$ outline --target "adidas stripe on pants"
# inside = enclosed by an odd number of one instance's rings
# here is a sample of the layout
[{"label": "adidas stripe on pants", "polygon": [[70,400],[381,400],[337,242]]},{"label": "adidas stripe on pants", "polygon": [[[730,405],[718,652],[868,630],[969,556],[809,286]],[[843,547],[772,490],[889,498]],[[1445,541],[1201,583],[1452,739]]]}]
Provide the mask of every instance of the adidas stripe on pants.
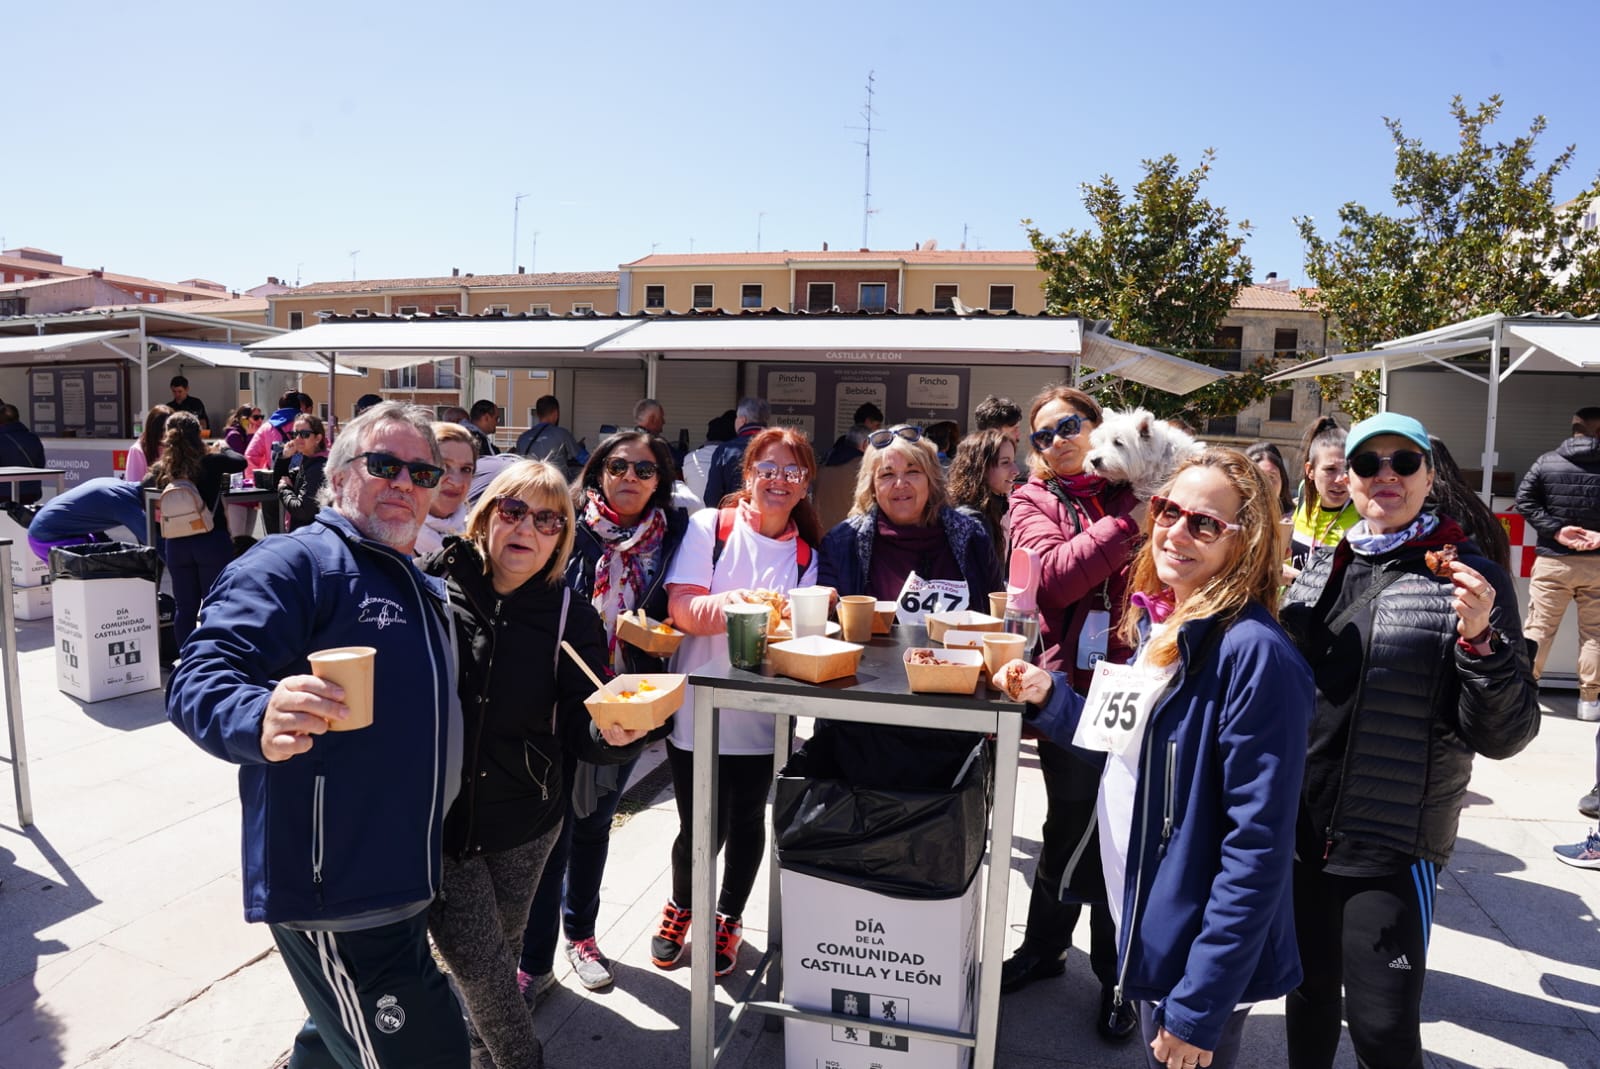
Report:
[{"label": "adidas stripe on pants", "polygon": [[285,963],[310,1015],[295,1042],[288,1069],[468,1069],[470,1055],[461,1009],[430,954],[426,931],[426,911],[409,919],[375,928],[348,932],[301,931],[278,925],[269,925]]},{"label": "adidas stripe on pants", "polygon": [[1340,1037],[1341,1005],[1360,1069],[1422,1069],[1424,1064],[1420,1038],[1420,1010],[1437,880],[1437,866],[1418,860],[1400,872],[1376,877],[1346,877],[1329,875],[1297,862],[1295,866],[1295,921],[1305,980],[1286,1000],[1286,1018],[1290,1069],[1327,1069],[1332,1066]]}]

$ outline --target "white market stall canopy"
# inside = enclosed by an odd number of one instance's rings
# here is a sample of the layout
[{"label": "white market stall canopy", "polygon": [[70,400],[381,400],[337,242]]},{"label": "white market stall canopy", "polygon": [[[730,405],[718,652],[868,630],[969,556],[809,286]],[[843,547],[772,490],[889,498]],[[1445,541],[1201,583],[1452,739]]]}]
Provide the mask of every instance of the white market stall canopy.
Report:
[{"label": "white market stall canopy", "polygon": [[[154,336],[149,340],[169,351],[168,355],[152,361],[150,365],[152,369],[177,357],[208,366],[258,371],[273,371],[303,374],[321,374],[327,372],[324,363],[309,360],[259,356],[245,352],[240,345],[222,342],[209,342]],[[361,373],[347,367],[339,366],[336,371],[339,375],[361,377]]]},{"label": "white market stall canopy", "polygon": [[1225,376],[1225,372],[1099,335],[1085,336],[1077,316],[958,316],[952,313],[889,315],[760,313],[736,315],[522,317],[489,319],[424,318],[382,319],[371,317],[332,320],[246,346],[253,354],[316,353],[362,366],[391,369],[451,356],[466,356],[481,367],[557,366],[605,366],[617,360],[717,360],[879,364],[884,363],[1070,367],[1076,376],[1081,362],[1095,368],[1094,375],[1115,375],[1150,386],[1184,394]]},{"label": "white market stall canopy", "polygon": [[137,332],[130,330],[106,330],[71,333],[0,336],[0,365],[13,366],[37,363],[39,355],[50,354],[52,363],[69,362],[62,358],[65,351],[81,346],[94,346],[94,352],[71,362],[100,362],[106,359],[105,349],[109,349],[117,358],[131,359],[128,353],[110,346],[109,341],[127,339]]},{"label": "white market stall canopy", "polygon": [[1374,371],[1380,374],[1379,409],[1387,408],[1390,373],[1431,364],[1463,375],[1487,386],[1487,402],[1484,441],[1482,494],[1490,496],[1494,469],[1500,459],[1495,447],[1501,384],[1515,372],[1569,374],[1600,371],[1600,318],[1533,314],[1515,316],[1493,313],[1386,342],[1368,351],[1339,354],[1308,361],[1266,377],[1268,382],[1319,375]]}]

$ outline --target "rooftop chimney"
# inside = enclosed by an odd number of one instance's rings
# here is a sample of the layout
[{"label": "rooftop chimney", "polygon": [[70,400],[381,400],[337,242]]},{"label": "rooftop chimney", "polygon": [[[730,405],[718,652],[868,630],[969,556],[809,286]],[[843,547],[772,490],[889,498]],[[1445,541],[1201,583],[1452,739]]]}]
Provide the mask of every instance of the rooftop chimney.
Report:
[{"label": "rooftop chimney", "polygon": [[460,269],[457,267],[452,267],[452,277],[460,277]]},{"label": "rooftop chimney", "polygon": [[518,265],[517,274],[521,275],[526,273],[526,267],[523,265]]},{"label": "rooftop chimney", "polygon": [[829,251],[829,246],[826,241],[822,243],[822,251]]}]

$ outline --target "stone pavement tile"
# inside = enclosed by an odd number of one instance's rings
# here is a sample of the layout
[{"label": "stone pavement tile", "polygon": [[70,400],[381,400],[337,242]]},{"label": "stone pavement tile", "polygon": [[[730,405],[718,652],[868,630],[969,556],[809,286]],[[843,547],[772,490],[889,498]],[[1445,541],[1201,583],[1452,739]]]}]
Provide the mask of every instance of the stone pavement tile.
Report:
[{"label": "stone pavement tile", "polygon": [[[1594,910],[1577,895],[1563,888],[1555,873],[1519,872],[1508,874],[1452,866],[1451,875],[1471,902],[1537,971],[1583,978],[1587,983],[1600,979],[1593,969],[1600,963],[1600,943],[1595,934]],[[1439,896],[1440,924],[1455,927],[1455,896]],[[1463,975],[1488,979],[1498,988],[1501,980],[1486,972],[1469,956],[1462,961]],[[1455,940],[1439,942],[1439,955],[1454,954]],[[1533,990],[1529,985],[1511,990]]]},{"label": "stone pavement tile", "polygon": [[[81,951],[48,963],[31,977],[0,990],[0,1051],[6,1052],[3,1069],[56,1069],[76,1065],[94,1054],[111,1047],[192,997],[199,988],[195,983],[164,968],[108,947],[92,944]],[[35,992],[38,996],[19,1008],[12,1003]]]},{"label": "stone pavement tile", "polygon": [[266,925],[246,923],[242,916],[241,879],[232,872],[102,937],[101,943],[163,967],[202,986],[229,974],[271,949],[274,943]]},{"label": "stone pavement tile", "polygon": [[239,816],[234,806],[222,805],[157,829],[125,844],[118,845],[75,870],[84,885],[104,899],[102,910],[116,921],[129,922],[239,868],[238,843]]},{"label": "stone pavement tile", "polygon": [[137,1038],[145,1047],[183,1058],[183,1065],[197,1064],[212,1069],[266,1069],[286,1055],[305,1017],[304,1006],[276,950],[215,983],[202,998],[184,1005],[143,1030]]},{"label": "stone pavement tile", "polygon": [[209,1069],[213,1063],[198,1062],[152,1045],[138,1038],[131,1038],[81,1064],[77,1069]]},{"label": "stone pavement tile", "polygon": [[36,765],[32,769],[36,828],[59,854],[79,866],[111,849],[144,836],[161,824],[157,815],[165,811],[188,808],[186,803],[166,793],[116,781],[103,783],[90,790],[57,791],[49,783],[40,767]]},{"label": "stone pavement tile", "polygon": [[1491,1066],[1512,1069],[1572,1069],[1600,1065],[1600,1053],[1594,1032],[1584,1028],[1522,1027],[1504,1035],[1483,1033],[1470,1018],[1454,1019],[1424,1027],[1424,1045],[1429,1063],[1435,1069],[1486,1069]]},{"label": "stone pavement tile", "polygon": [[15,883],[9,877],[0,895],[0,986],[31,974],[37,968],[101,937],[115,926],[115,921],[97,909],[101,902],[85,888],[35,880],[31,884]]}]

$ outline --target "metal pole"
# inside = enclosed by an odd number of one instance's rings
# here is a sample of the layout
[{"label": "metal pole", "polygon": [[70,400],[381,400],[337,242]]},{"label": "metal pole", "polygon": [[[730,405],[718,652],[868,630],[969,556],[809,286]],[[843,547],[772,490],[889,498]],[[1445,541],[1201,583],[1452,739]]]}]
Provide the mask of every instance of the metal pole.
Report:
[{"label": "metal pole", "polygon": [[513,252],[511,273],[517,273],[518,230],[520,201],[529,195],[525,193],[514,194]]},{"label": "metal pole", "polygon": [[19,826],[25,828],[33,824],[30,780],[28,770],[16,645],[17,641],[11,565],[11,540],[0,540],[0,601],[4,601],[0,613],[0,626],[4,629],[3,648],[0,652],[0,669],[3,673],[15,796]]},{"label": "metal pole", "polygon": [[691,953],[691,1065],[705,1069],[715,1067],[715,932],[714,891],[717,879],[717,848],[716,841],[718,725],[714,687],[698,686],[694,688],[693,814],[692,819],[692,911],[691,930],[694,947]]},{"label": "metal pole", "polygon": [[1497,423],[1497,413],[1500,378],[1499,374],[1503,324],[1503,317],[1496,321],[1492,331],[1484,447],[1481,455],[1482,475],[1481,493],[1486,504],[1492,504],[1492,480],[1494,467],[1499,456],[1495,450]]}]

